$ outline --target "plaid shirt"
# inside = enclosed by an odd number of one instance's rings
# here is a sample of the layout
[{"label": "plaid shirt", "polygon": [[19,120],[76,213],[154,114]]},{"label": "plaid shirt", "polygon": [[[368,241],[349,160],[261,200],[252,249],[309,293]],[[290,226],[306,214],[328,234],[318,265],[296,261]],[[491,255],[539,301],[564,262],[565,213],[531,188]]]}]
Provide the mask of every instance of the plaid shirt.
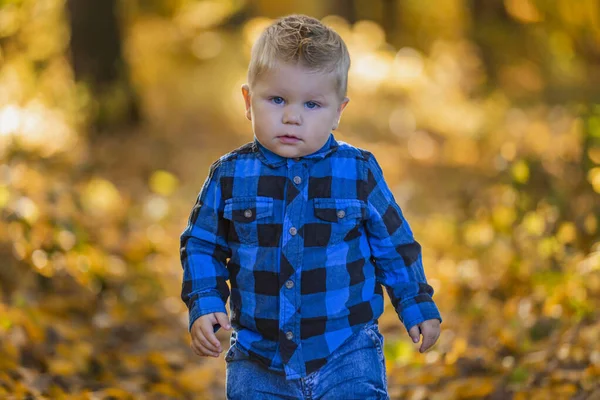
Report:
[{"label": "plaid shirt", "polygon": [[421,249],[384,179],[381,169],[372,153],[339,141],[331,134],[326,144],[315,153],[294,160],[278,156],[255,140],[223,156],[212,165],[182,235],[180,252],[183,271],[182,299],[189,309],[189,330],[197,317],[214,312],[226,313],[225,304],[230,294],[231,343],[245,350],[251,357],[272,370],[284,373],[288,380],[304,377],[327,363],[328,356],[365,323],[378,318],[384,310],[383,284],[400,319],[408,330],[414,325],[429,319],[442,319],[432,298],[433,290],[427,283],[422,264]]}]

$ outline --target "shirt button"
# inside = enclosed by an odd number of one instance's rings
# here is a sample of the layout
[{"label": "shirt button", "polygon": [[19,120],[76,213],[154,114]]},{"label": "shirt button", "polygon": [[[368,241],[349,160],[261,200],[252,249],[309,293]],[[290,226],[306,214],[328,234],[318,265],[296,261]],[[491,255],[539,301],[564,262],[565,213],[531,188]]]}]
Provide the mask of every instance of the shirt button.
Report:
[{"label": "shirt button", "polygon": [[287,280],[285,284],[288,289],[292,288],[294,286],[294,282],[291,280]]},{"label": "shirt button", "polygon": [[293,336],[293,333],[290,331],[289,330],[286,334],[286,338],[289,340],[292,340]]},{"label": "shirt button", "polygon": [[247,219],[248,218],[252,217],[252,211],[249,209],[247,209],[246,211],[245,209],[244,215]]},{"label": "shirt button", "polygon": [[293,157],[294,161],[300,161],[300,158],[299,157],[295,157],[294,159]]},{"label": "shirt button", "polygon": [[295,227],[291,227],[289,231],[289,233],[293,236],[297,234],[297,229]]},{"label": "shirt button", "polygon": [[294,183],[298,185],[298,183],[299,185],[302,181],[301,177],[297,176],[296,175],[293,179]]},{"label": "shirt button", "polygon": [[337,213],[338,218],[340,218],[340,219],[345,217],[345,211],[343,210],[339,210]]}]

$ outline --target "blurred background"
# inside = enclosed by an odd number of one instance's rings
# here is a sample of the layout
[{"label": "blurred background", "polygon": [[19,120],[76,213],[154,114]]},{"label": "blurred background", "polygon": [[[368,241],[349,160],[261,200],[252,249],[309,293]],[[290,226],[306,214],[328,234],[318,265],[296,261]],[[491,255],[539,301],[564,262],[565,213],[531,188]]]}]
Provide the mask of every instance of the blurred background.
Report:
[{"label": "blurred background", "polygon": [[219,330],[224,351],[218,359],[196,356],[189,346],[188,313],[180,297],[182,270],[179,258],[179,238],[210,166],[219,156],[252,139],[251,125],[245,118],[240,86],[245,82],[250,47],[262,29],[278,16],[301,12],[318,18],[339,32],[350,49],[349,104],[335,137],[374,152],[423,250],[425,269],[444,319],[441,337],[433,349],[421,355],[401,324],[386,295],[386,310],[379,322],[383,333],[390,395],[395,399],[600,399],[600,0],[440,0],[433,2],[413,0],[252,1],[236,0],[0,0],[0,398],[105,399],[153,398],[224,399],[225,355],[230,333]]}]

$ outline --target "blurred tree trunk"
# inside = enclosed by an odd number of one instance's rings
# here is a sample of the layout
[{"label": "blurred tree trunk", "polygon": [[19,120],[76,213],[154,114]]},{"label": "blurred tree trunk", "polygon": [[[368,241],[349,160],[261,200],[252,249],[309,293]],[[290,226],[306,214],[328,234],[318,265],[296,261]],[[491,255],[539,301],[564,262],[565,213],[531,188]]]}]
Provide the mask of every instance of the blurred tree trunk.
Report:
[{"label": "blurred tree trunk", "polygon": [[467,3],[473,25],[471,36],[472,40],[477,44],[486,73],[489,79],[489,84],[491,88],[497,85],[499,72],[498,68],[502,65],[497,58],[495,52],[501,49],[501,54],[508,49],[504,46],[506,41],[505,35],[510,34],[513,29],[518,29],[521,27],[509,18],[502,2],[495,1],[489,2],[482,2],[475,0],[471,0]]},{"label": "blurred tree trunk", "polygon": [[388,34],[393,35],[395,31],[396,26],[397,14],[397,0],[383,0],[383,13],[382,17],[383,23],[383,28]]},{"label": "blurred tree trunk", "polygon": [[85,83],[90,91],[94,109],[91,115],[90,127],[95,133],[119,126],[137,124],[140,119],[137,97],[129,81],[128,69],[122,55],[120,27],[116,12],[116,0],[67,0],[68,14],[71,30],[71,38],[70,42],[71,58],[76,81]]},{"label": "blurred tree trunk", "polygon": [[386,34],[387,42],[398,48],[400,44],[398,38],[399,28],[398,24],[401,19],[400,9],[401,5],[398,0],[383,0],[382,25]]},{"label": "blurred tree trunk", "polygon": [[357,20],[357,16],[355,0],[336,0],[332,2],[331,9],[332,13],[340,16],[347,20],[350,24],[354,24]]}]

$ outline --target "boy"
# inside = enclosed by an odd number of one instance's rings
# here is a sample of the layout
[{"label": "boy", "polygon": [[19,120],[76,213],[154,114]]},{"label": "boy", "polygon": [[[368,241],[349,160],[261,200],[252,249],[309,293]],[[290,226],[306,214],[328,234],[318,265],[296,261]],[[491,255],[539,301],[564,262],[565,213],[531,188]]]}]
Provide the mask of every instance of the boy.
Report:
[{"label": "boy", "polygon": [[[181,260],[184,271],[181,297],[189,309],[193,351],[198,355],[217,357],[222,350],[214,333],[221,327],[233,330],[225,359],[227,363],[227,398],[317,398],[326,395],[336,398],[388,398],[383,342],[377,319],[383,313],[383,283],[394,307],[414,342],[423,334],[421,353],[431,347],[439,336],[441,319],[423,270],[420,247],[386,183],[375,157],[369,152],[336,140],[331,132],[337,128],[342,112],[350,100],[346,97],[347,77],[350,61],[347,49],[339,35],[316,19],[293,14],[276,21],[264,31],[252,49],[247,84],[242,86],[247,118],[251,121],[255,140],[225,155],[212,165],[181,238]],[[231,327],[224,306],[230,294]],[[231,291],[225,282],[230,279]]]}]

